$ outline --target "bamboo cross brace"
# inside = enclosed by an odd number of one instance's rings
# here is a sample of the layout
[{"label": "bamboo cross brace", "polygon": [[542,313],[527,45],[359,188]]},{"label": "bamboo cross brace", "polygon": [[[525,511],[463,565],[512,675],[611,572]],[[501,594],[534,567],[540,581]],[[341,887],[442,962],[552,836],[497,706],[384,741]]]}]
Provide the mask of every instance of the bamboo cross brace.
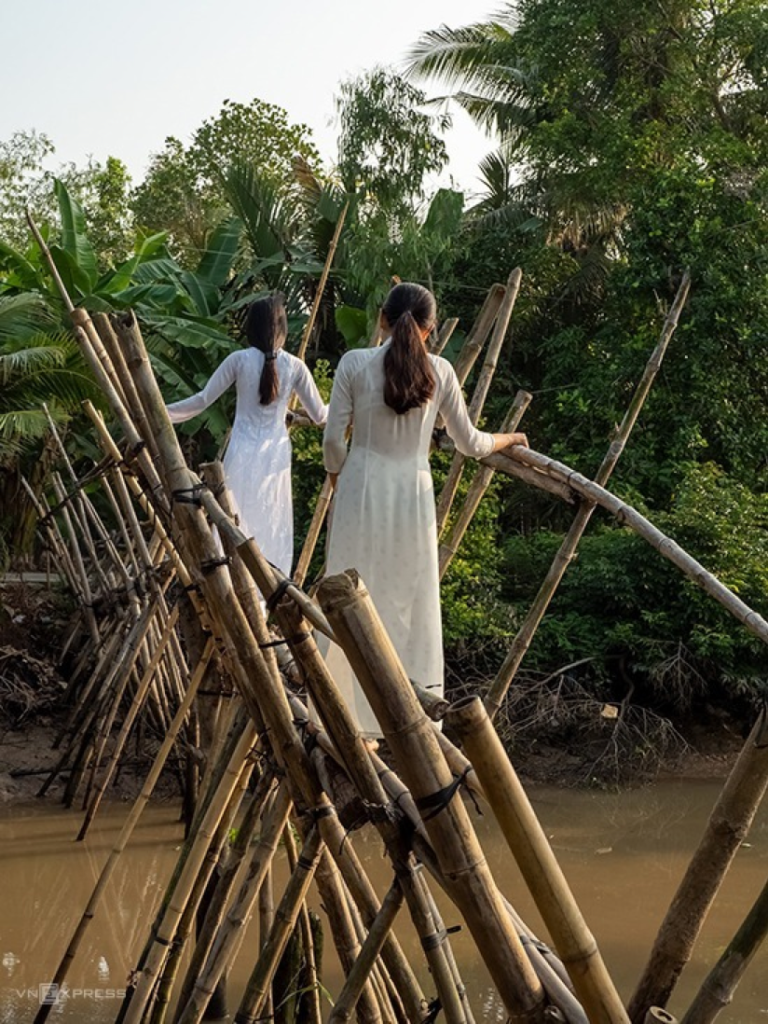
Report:
[{"label": "bamboo cross brace", "polygon": [[[497,365],[519,290],[522,277],[520,269],[516,268],[509,276],[503,298],[497,314],[492,336],[468,410],[470,420],[474,425],[478,423]],[[448,519],[449,513],[462,477],[465,457],[457,451],[454,455],[451,466],[441,489],[437,504],[436,520],[438,536],[442,533]]]},{"label": "bamboo cross brace", "polygon": [[[153,792],[186,715],[193,702],[213,651],[213,641],[209,640],[189,684],[184,702],[179,708],[143,785],[141,793],[135,802],[92,892],[82,917],[71,939],[66,952],[55,973],[51,985],[61,986],[65,980],[72,962],[100,903],[108,882]],[[33,1024],[44,1024],[50,1014],[53,1004],[42,1004],[35,1017]]]},{"label": "bamboo cross brace", "polygon": [[[492,718],[497,713],[528,649],[538,626],[545,613],[574,554],[594,510],[594,503],[586,502],[580,506],[531,607],[515,638],[505,659],[486,696],[486,706]],[[690,286],[690,274],[686,271],[664,322],[659,340],[648,362],[628,408],[596,476],[596,484],[603,486],[607,483],[621,455],[657,374],[687,298]]]}]

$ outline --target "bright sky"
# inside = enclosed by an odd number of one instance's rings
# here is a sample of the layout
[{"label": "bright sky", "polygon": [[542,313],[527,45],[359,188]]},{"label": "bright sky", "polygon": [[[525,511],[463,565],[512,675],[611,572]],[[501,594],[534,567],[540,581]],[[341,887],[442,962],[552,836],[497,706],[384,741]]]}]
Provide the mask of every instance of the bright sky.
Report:
[{"label": "bright sky", "polygon": [[[14,6],[12,15],[4,13],[0,54],[0,139],[7,139],[16,130],[34,128],[50,136],[56,147],[55,162],[83,163],[89,154],[101,162],[110,154],[124,160],[135,180],[142,179],[150,154],[161,149],[166,136],[173,135],[185,142],[204,119],[217,114],[226,98],[245,103],[254,97],[285,107],[291,121],[307,123],[325,160],[335,159],[334,99],[338,83],[378,64],[399,65],[422,32],[445,24],[456,27],[485,19],[499,7],[493,0],[304,0],[216,0],[134,0],[131,4],[108,0],[37,0]],[[472,125],[461,111],[454,110],[454,127],[447,139],[451,161],[449,171],[460,188],[476,189],[475,166],[494,145]]]}]

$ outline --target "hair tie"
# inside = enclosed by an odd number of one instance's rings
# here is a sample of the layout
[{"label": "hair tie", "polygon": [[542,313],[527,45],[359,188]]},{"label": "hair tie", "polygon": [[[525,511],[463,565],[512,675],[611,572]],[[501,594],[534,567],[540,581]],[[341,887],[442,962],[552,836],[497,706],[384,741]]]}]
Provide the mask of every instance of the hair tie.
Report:
[{"label": "hair tie", "polygon": [[271,352],[265,353],[264,356],[265,360],[269,361],[274,360],[277,358],[277,353],[273,351]]}]

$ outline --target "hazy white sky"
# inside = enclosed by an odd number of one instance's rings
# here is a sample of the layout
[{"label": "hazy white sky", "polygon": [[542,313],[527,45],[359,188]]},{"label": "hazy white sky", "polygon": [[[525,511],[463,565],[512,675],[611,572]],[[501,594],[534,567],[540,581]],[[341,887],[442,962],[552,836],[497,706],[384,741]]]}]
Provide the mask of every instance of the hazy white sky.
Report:
[{"label": "hazy white sky", "polygon": [[[150,154],[161,149],[165,137],[173,134],[185,142],[203,119],[216,114],[226,98],[246,103],[255,97],[285,107],[291,121],[309,124],[324,159],[335,158],[334,98],[339,82],[377,64],[398,65],[423,31],[445,24],[455,27],[484,19],[499,8],[495,0],[314,0],[134,0],[130,3],[107,0],[40,0],[11,6],[11,0],[4,0],[0,41],[0,139],[6,139],[16,130],[34,128],[50,136],[56,147],[55,163],[116,156],[123,160],[136,180],[142,177]],[[454,111],[454,128],[448,137],[451,173],[460,187],[474,189],[476,164],[493,146],[460,111]]]}]

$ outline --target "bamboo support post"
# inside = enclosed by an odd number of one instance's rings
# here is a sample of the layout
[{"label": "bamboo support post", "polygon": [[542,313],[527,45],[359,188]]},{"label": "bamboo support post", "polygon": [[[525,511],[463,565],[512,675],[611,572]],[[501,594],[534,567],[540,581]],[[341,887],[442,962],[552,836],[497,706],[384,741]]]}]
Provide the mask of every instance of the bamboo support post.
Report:
[{"label": "bamboo support post", "polygon": [[403,901],[403,893],[396,879],[382,901],[381,907],[370,929],[356,961],[346,980],[341,992],[335,1003],[329,1019],[329,1024],[342,1024],[352,1019],[356,1006],[364,985],[372,971],[386,935],[391,931]]},{"label": "bamboo support post", "polygon": [[320,585],[317,596],[346,655],[369,700],[404,779],[421,810],[430,807],[430,814],[423,813],[424,823],[449,886],[450,895],[460,909],[493,978],[511,1022],[543,1020],[543,992],[510,922],[462,802],[451,798],[458,790],[434,736],[434,728],[422,711],[364,586],[353,569],[346,573],[326,578]]},{"label": "bamboo support post", "polygon": [[[458,549],[476,511],[491,482],[495,471],[490,465],[480,465],[475,473],[460,510],[446,538],[440,543],[438,552],[439,576],[442,579]],[[532,398],[530,392],[518,391],[512,406],[500,429],[502,433],[515,432]]]},{"label": "bamboo support post", "polygon": [[186,898],[184,909],[176,929],[173,942],[164,962],[152,995],[151,1011],[148,1024],[164,1024],[170,1005],[172,992],[187,942],[193,931],[207,893],[214,883],[214,874],[228,844],[231,831],[253,772],[253,761],[249,758],[242,764],[236,783],[228,797],[224,811],[209,842],[196,877]]},{"label": "bamboo support post", "polygon": [[145,1010],[149,1003],[155,983],[161,972],[192,889],[197,879],[211,841],[242,773],[246,757],[256,738],[256,727],[250,722],[238,742],[221,783],[197,831],[193,845],[158,928],[154,934],[148,954],[139,975],[125,1018],[125,1024],[141,1024]]},{"label": "bamboo support post", "polygon": [[650,1007],[645,1017],[643,1024],[677,1024],[677,1018],[662,1008],[658,1007]]},{"label": "bamboo support post", "polygon": [[[135,802],[105,865],[102,869],[82,917],[71,939],[66,952],[55,973],[51,985],[61,986],[66,978],[71,964],[100,903],[108,882],[153,792],[186,715],[193,702],[199,685],[205,673],[208,662],[213,652],[213,642],[209,640],[192,677],[185,698],[185,703],[181,705],[162,744],[143,786],[141,793]],[[50,1014],[53,1004],[42,1004],[32,1024],[44,1024]]]},{"label": "bamboo support post", "polygon": [[245,926],[248,922],[263,883],[268,873],[291,808],[291,801],[286,787],[281,785],[264,820],[259,839],[252,853],[245,877],[210,945],[210,951],[200,966],[199,977],[189,979],[195,982],[191,987],[187,999],[181,1004],[177,1018],[178,1024],[196,1024],[201,1020],[209,1000],[220,980],[225,974],[232,962],[242,941]]},{"label": "bamboo support post", "polygon": [[556,949],[569,974],[576,992],[592,1024],[628,1024],[629,1019],[603,961],[593,935],[589,930],[525,792],[479,697],[471,697],[454,704],[445,719],[455,730],[482,785],[484,792],[552,938]]},{"label": "bamboo support post", "polygon": [[248,983],[240,1005],[234,1017],[235,1024],[255,1024],[259,1019],[273,975],[286,944],[294,927],[319,861],[322,845],[319,829],[313,825],[304,842],[298,862],[275,914],[275,921],[268,940],[261,953]]},{"label": "bamboo support post", "polygon": [[689,959],[703,923],[725,875],[739,847],[745,838],[768,785],[768,715],[764,706],[714,807],[704,834],[690,862],[662,923],[647,964],[629,1003],[629,1015],[633,1022],[642,1022],[650,1006],[665,1006],[685,965]]},{"label": "bamboo support post", "polygon": [[34,237],[48,265],[57,288],[73,323],[75,336],[82,352],[120,423],[128,444],[129,456],[137,461],[146,480],[154,502],[159,502],[162,485],[152,460],[124,402],[120,383],[97,331],[87,312],[73,305],[46,244],[28,211],[27,219]]},{"label": "bamboo support post", "polygon": [[326,284],[334,258],[349,206],[348,200],[340,213],[336,224],[324,265],[320,280],[317,287],[309,318],[305,327],[297,356],[300,360],[304,360],[311,335],[316,319]]},{"label": "bamboo support post", "polygon": [[[301,942],[305,966],[304,971],[305,981],[300,995],[304,1004],[302,1011],[308,1019],[307,1024],[322,1024],[322,1011],[320,1001],[320,976],[310,912],[305,902],[300,911]],[[290,823],[284,830],[284,844],[291,873],[295,872],[298,862],[299,854]]]},{"label": "bamboo support post", "polygon": [[93,316],[94,325],[101,339],[121,385],[125,404],[135,423],[139,433],[154,457],[158,454],[154,437],[148,426],[142,402],[124,355],[118,336],[108,315],[96,312]]},{"label": "bamboo support post", "polygon": [[[522,276],[520,269],[516,268],[509,276],[502,301],[497,312],[492,335],[473,395],[468,408],[470,420],[474,425],[478,423],[498,362],[518,293]],[[443,484],[437,503],[437,531],[439,536],[446,525],[454,499],[462,477],[465,457],[455,451],[451,466]]]},{"label": "bamboo support post", "polygon": [[768,882],[762,890],[747,916],[719,959],[706,978],[682,1020],[682,1024],[711,1024],[725,1007],[731,1003],[736,988],[768,933]]},{"label": "bamboo support post", "polygon": [[458,318],[447,318],[442,324],[433,345],[430,346],[430,353],[434,355],[441,355],[453,334],[458,324]]},{"label": "bamboo support post", "polygon": [[175,608],[173,612],[168,618],[162,634],[156,646],[151,659],[134,694],[129,708],[125,716],[111,753],[109,762],[97,783],[77,839],[84,839],[97,812],[102,798],[112,778],[136,718],[143,706],[158,664],[165,652],[171,633],[175,628],[178,612]]},{"label": "bamboo support post", "polygon": [[[506,657],[486,696],[486,707],[493,718],[500,708],[538,627],[574,554],[595,507],[593,501],[582,502],[528,613],[514,640]],[[667,348],[676,328],[690,288],[690,276],[686,271],[664,322],[659,340],[649,360],[620,426],[596,475],[595,482],[600,486],[606,485],[622,453],[661,365]]]},{"label": "bamboo support post", "polygon": [[455,371],[461,385],[464,384],[482,350],[491,331],[505,296],[506,289],[504,285],[496,282],[488,291],[475,321],[467,336],[463,347],[454,365]]},{"label": "bamboo support post", "polygon": [[333,489],[330,477],[326,475],[317,499],[310,525],[293,576],[293,580],[298,586],[302,586],[306,578],[307,572],[319,538],[323,523],[327,515],[333,493]]}]

